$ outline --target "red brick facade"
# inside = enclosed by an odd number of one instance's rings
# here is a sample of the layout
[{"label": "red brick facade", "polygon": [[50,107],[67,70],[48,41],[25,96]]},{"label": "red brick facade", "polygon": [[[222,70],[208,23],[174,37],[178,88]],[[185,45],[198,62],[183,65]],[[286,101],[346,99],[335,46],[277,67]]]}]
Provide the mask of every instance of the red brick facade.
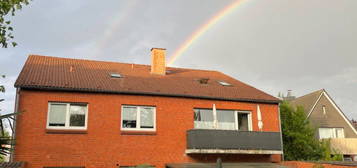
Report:
[{"label": "red brick facade", "polygon": [[[212,104],[216,104],[217,109],[228,109],[247,110],[252,111],[252,121],[253,131],[258,131],[256,110],[257,104],[239,102],[181,98],[110,94],[90,93],[58,92],[37,91],[21,90],[19,98],[19,110],[21,113],[18,117],[16,128],[16,140],[15,155],[14,159],[17,161],[26,161],[29,168],[38,168],[46,166],[84,166],[87,168],[116,168],[120,166],[128,166],[142,164],[149,164],[161,168],[167,163],[204,162],[214,162],[218,156],[224,161],[280,161],[280,155],[235,155],[231,154],[221,155],[185,155],[186,143],[186,131],[194,127],[193,108],[212,108]],[[81,132],[50,132],[46,131],[46,124],[49,101],[64,102],[83,102],[88,103],[88,120],[87,131]],[[135,135],[120,130],[121,105],[148,105],[156,107],[156,132],[153,134]],[[263,131],[268,131],[279,132],[278,104],[259,104],[264,124]]]}]

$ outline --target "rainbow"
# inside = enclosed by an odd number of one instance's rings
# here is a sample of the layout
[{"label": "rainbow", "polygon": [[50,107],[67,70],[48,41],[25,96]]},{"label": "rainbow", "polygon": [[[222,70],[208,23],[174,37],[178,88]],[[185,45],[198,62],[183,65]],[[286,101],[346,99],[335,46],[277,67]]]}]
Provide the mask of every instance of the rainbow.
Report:
[{"label": "rainbow", "polygon": [[175,50],[171,57],[170,57],[168,62],[168,66],[171,66],[178,58],[181,54],[185,51],[200,37],[211,27],[217,23],[222,18],[230,13],[240,5],[244,0],[237,0],[235,1],[224,8],[212,17],[204,24],[197,29],[196,31],[191,34],[177,50]]},{"label": "rainbow", "polygon": [[105,30],[103,35],[96,41],[95,42],[95,47],[92,52],[90,56],[91,58],[95,58],[100,56],[102,51],[106,49],[105,48],[110,44],[108,44],[113,37],[114,33],[117,32],[121,25],[125,23],[129,17],[129,16],[135,9],[135,7],[138,3],[138,1],[137,1],[132,0],[123,7],[123,10],[119,10],[120,12],[116,14],[117,15],[113,17],[112,21]]}]

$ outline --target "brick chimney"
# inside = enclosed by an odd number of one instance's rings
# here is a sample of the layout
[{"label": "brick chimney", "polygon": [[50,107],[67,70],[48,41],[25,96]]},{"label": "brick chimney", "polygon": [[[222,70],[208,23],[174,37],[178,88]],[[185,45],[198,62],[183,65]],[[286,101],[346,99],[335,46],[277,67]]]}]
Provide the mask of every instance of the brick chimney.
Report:
[{"label": "brick chimney", "polygon": [[151,51],[151,72],[152,74],[165,75],[166,71],[165,55],[166,49],[162,48],[152,48]]}]

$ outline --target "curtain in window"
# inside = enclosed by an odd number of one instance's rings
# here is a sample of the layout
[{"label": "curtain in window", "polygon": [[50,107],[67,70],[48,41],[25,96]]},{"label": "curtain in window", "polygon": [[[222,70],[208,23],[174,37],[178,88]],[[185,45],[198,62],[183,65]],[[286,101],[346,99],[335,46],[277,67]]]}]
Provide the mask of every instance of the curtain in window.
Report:
[{"label": "curtain in window", "polygon": [[233,130],[235,130],[235,116],[234,114],[235,112],[231,110],[217,110],[218,129]]},{"label": "curtain in window", "polygon": [[209,109],[194,109],[195,113],[194,114],[194,127],[200,129],[212,129],[214,128],[213,117],[213,111]]},{"label": "curtain in window", "polygon": [[334,129],[332,128],[319,128],[319,135],[320,139],[329,138],[335,138]]},{"label": "curtain in window", "polygon": [[124,107],[123,109],[122,116],[123,118],[122,119],[123,123],[122,124],[123,128],[136,128],[137,111],[137,108],[135,107]]},{"label": "curtain in window", "polygon": [[49,126],[65,126],[66,116],[66,104],[52,104],[50,105],[49,120]]},{"label": "curtain in window", "polygon": [[153,108],[147,107],[141,107],[140,110],[140,127],[143,128],[154,128],[154,120],[153,122],[154,118],[153,113],[154,113]]},{"label": "curtain in window", "polygon": [[337,138],[344,138],[344,129],[342,128],[336,128],[336,132]]}]

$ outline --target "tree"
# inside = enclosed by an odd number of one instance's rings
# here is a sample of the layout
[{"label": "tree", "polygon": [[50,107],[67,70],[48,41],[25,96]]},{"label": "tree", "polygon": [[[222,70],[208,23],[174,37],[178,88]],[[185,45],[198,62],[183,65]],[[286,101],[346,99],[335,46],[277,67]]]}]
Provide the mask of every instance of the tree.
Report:
[{"label": "tree", "polygon": [[12,33],[13,29],[13,28],[11,25],[11,21],[7,19],[8,14],[12,14],[10,15],[13,16],[15,15],[15,11],[18,10],[22,9],[23,6],[29,4],[29,0],[1,0],[0,3],[0,44],[3,48],[7,48],[9,43],[14,47],[18,44],[12,40],[14,37]]},{"label": "tree", "polygon": [[[3,120],[7,120],[9,122],[11,130],[12,128],[12,127],[10,119],[14,120],[13,116],[17,114],[15,113],[9,113],[11,114],[0,115],[0,161],[3,160],[3,156],[10,154],[11,150],[11,145],[12,147],[13,140],[11,136],[9,136],[9,134],[4,128]],[[2,85],[0,85],[0,93],[4,93],[5,91],[5,87]],[[5,99],[0,99],[0,102],[3,102],[4,100]],[[1,75],[2,78],[5,78],[5,75]]]},{"label": "tree", "polygon": [[315,129],[311,127],[310,122],[306,119],[306,115],[303,108],[301,107],[294,108],[290,106],[288,102],[284,101],[280,106],[283,141],[284,155],[285,160],[310,160],[308,161],[327,160],[330,156],[329,147],[329,143],[321,141],[321,142],[315,138]]}]

